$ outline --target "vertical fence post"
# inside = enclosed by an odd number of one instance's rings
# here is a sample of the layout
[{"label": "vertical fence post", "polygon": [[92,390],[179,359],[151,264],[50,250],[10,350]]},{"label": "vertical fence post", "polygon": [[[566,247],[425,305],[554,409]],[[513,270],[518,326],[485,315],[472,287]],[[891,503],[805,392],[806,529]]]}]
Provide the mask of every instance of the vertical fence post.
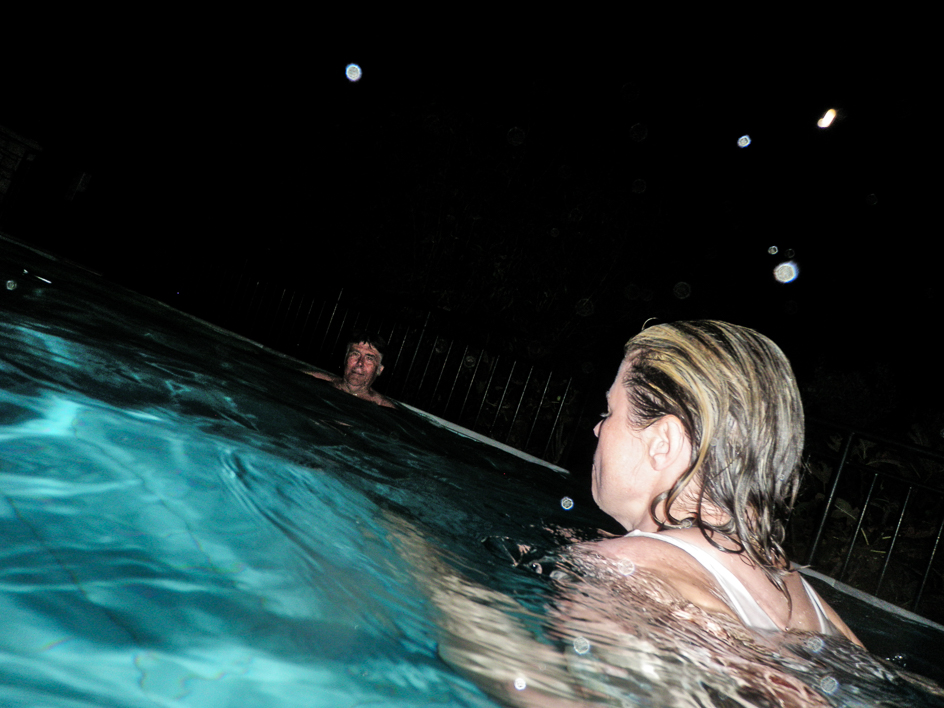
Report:
[{"label": "vertical fence post", "polygon": [[474,430],[477,425],[489,393],[496,370],[501,359],[500,354],[492,365],[488,381],[479,406],[472,428]]},{"label": "vertical fence post", "polygon": [[426,330],[429,321],[430,313],[428,312],[422,329],[419,334],[417,342],[412,355],[407,373],[402,382],[401,389],[400,389],[402,397],[403,395],[415,364]]},{"label": "vertical fence post", "polygon": [[491,426],[489,428],[489,435],[491,436],[496,424],[497,424],[508,390],[511,385],[513,375],[517,362],[513,360],[512,366],[502,392]]},{"label": "vertical fence post", "polygon": [[320,359],[328,333],[331,327],[343,294],[343,287],[339,292],[339,294],[328,320],[328,322],[325,328],[321,343],[320,344],[316,356]]},{"label": "vertical fence post", "polygon": [[462,370],[465,365],[465,362],[469,347],[466,345],[460,358],[455,377],[452,385],[445,405],[443,408],[443,415],[447,412],[460,377]]},{"label": "vertical fence post", "polygon": [[930,556],[929,560],[916,596],[912,602],[911,609],[914,613],[918,611],[918,607],[922,598],[926,584],[931,573],[931,569],[944,532],[944,513],[941,513],[941,521],[939,524]]},{"label": "vertical fence post", "polygon": [[[435,398],[439,388],[454,345],[454,340],[450,340],[450,342],[444,358],[442,366],[439,371],[439,374],[428,401],[428,405],[432,408],[435,403]],[[445,408],[440,412],[445,413]]]},{"label": "vertical fence post", "polygon": [[[548,436],[548,439],[541,457],[546,460],[548,459],[548,452],[559,422],[561,414],[569,393],[573,379],[569,378],[563,395]],[[578,421],[580,419],[578,415]]]},{"label": "vertical fence post", "polygon": [[457,420],[461,421],[465,409],[474,384],[474,382],[481,364],[482,359],[485,353],[485,349],[481,349],[468,387]]},{"label": "vertical fence post", "polygon": [[914,486],[909,485],[895,529],[889,548],[886,554],[885,560],[873,594],[877,597],[884,580],[885,575],[890,563],[891,559],[901,528]]},{"label": "vertical fence post", "polygon": [[839,465],[834,475],[827,499],[825,508],[806,559],[805,565],[812,565],[814,557],[819,545],[828,516],[828,512],[832,505],[838,484],[850,451],[853,439],[855,436],[855,432],[849,432],[841,457]]},{"label": "vertical fence post", "polygon": [[860,532],[879,476],[879,472],[875,472],[866,498],[859,515],[855,529],[851,538],[844,562],[840,571],[838,579],[842,581],[844,577]]},{"label": "vertical fence post", "polygon": [[506,445],[510,441],[513,428],[521,409],[534,368],[532,364],[530,368],[523,387],[520,397],[506,435],[505,440]]},{"label": "vertical fence post", "polygon": [[525,444],[524,449],[526,450],[529,448],[534,431],[543,409],[543,405],[546,398],[553,375],[553,371],[549,373],[549,374],[546,382],[531,425]]}]

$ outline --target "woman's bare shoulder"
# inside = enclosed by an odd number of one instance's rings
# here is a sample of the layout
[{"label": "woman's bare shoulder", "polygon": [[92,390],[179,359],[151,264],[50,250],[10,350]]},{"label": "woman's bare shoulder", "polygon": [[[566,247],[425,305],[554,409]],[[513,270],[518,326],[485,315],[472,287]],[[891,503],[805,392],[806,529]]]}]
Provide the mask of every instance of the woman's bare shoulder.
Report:
[{"label": "woman's bare shoulder", "polygon": [[644,536],[626,536],[579,544],[583,552],[594,553],[615,564],[617,569],[630,566],[645,573],[670,589],[672,594],[707,611],[737,617],[730,607],[722,600],[712,576],[687,552],[669,543]]}]

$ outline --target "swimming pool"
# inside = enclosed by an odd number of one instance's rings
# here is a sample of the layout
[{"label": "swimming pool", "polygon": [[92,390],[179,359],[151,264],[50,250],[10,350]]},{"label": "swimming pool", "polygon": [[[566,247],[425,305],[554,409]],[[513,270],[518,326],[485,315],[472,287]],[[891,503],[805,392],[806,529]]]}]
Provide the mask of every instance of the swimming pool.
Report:
[{"label": "swimming pool", "polygon": [[298,372],[301,364],[15,244],[0,241],[3,308],[0,336],[0,517],[3,540],[0,591],[0,704],[7,706],[200,706],[278,707],[574,705],[763,705],[775,694],[822,705],[942,705],[942,696],[890,664],[838,642],[811,636],[759,639],[653,603],[634,593],[633,579],[582,579],[578,560],[548,556],[549,552],[608,523],[594,508],[582,483],[560,471],[474,439],[411,410],[392,411],[362,403]]}]

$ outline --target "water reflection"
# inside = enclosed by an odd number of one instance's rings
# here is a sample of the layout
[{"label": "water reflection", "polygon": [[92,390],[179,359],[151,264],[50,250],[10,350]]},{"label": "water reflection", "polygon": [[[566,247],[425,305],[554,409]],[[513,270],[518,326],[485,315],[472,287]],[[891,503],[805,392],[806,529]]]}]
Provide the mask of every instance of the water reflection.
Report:
[{"label": "water reflection", "polygon": [[536,565],[558,569],[535,578],[526,564],[518,565],[519,589],[513,596],[490,585],[494,583],[442,548],[437,548],[407,520],[390,515],[386,520],[393,543],[415,571],[415,582],[424,588],[437,611],[439,653],[442,659],[477,683],[501,703],[516,706],[567,707],[588,706],[720,706],[941,705],[944,693],[923,679],[901,672],[844,639],[801,633],[755,633],[727,616],[710,614],[680,599],[669,586],[641,569],[627,574],[625,569],[577,546]]}]

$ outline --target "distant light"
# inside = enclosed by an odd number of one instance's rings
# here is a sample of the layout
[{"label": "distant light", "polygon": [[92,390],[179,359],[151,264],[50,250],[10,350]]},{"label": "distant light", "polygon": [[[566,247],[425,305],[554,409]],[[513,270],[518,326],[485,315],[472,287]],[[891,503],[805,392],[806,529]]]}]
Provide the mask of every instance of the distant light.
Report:
[{"label": "distant light", "polygon": [[791,261],[787,261],[777,266],[774,270],[774,276],[777,281],[783,283],[787,283],[791,282],[797,278],[799,270],[796,264]]},{"label": "distant light", "polygon": [[823,128],[827,128],[832,123],[836,116],[836,111],[833,109],[829,109],[817,123],[818,127]]},{"label": "distant light", "polygon": [[356,64],[351,64],[347,65],[345,69],[345,74],[351,82],[355,82],[359,80],[362,76],[362,72],[360,67]]},{"label": "distant light", "polygon": [[740,148],[745,148],[751,144],[751,140],[749,136],[745,134],[738,139],[737,143]]}]

